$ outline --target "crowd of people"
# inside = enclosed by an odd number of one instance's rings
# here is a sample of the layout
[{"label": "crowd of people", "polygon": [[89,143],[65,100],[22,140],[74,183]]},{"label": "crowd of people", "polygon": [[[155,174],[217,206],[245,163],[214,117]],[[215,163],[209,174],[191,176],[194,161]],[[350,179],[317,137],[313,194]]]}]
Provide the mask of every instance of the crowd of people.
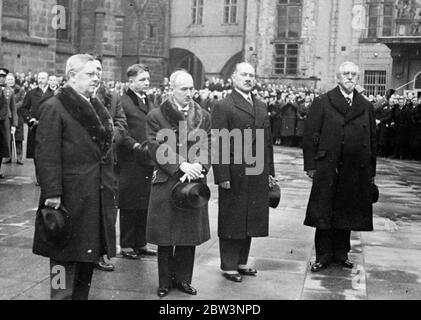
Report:
[{"label": "crowd of people", "polygon": [[[378,141],[378,156],[403,160],[421,160],[421,98],[410,93],[406,95],[393,94],[388,96],[375,95],[366,95],[362,92],[363,96],[375,105]],[[320,96],[323,92],[315,88],[297,87],[272,83],[257,83],[252,92],[257,97],[266,103],[269,111],[274,145],[280,145],[290,147],[302,147],[304,124],[310,107],[316,97]],[[25,104],[24,102],[27,93],[38,88],[49,88],[49,93],[65,86],[67,80],[61,76],[49,75],[43,72],[35,75],[31,72],[14,74],[7,71],[4,84],[14,91],[18,122],[14,137],[16,145],[17,156],[16,163],[23,166],[22,151],[24,136],[24,111],[30,102],[29,96]],[[203,109],[211,112],[215,104],[223,99],[232,92],[233,86],[231,78],[226,80],[214,77],[210,80],[206,80],[202,88],[194,91],[193,100],[201,105]],[[153,106],[157,107],[168,98],[171,92],[168,78],[164,78],[160,86],[149,88],[146,93]],[[117,93],[122,97],[129,87],[129,82],[108,81],[103,84],[109,92]],[[6,158],[5,163],[10,164],[12,159]],[[29,158],[33,158],[33,149],[29,154]],[[30,118],[26,122],[31,126]],[[31,117],[27,112],[25,117]],[[28,140],[33,139],[29,135]],[[0,172],[0,177],[4,176]]]},{"label": "crowd of people", "polygon": [[[257,271],[248,261],[252,237],[268,237],[269,227],[270,184],[276,181],[273,154],[273,145],[302,146],[305,170],[313,184],[304,225],[316,228],[316,260],[310,271],[317,272],[335,263],[352,270],[354,263],[348,259],[351,231],[373,231],[372,204],[377,198],[374,194],[377,155],[419,159],[420,154],[421,100],[413,96],[400,97],[390,89],[384,97],[367,96],[356,87],[360,74],[359,67],[351,62],[342,63],[337,72],[338,86],[326,93],[310,88],[256,82],[254,68],[248,63],[238,64],[230,80],[213,79],[197,90],[192,76],[185,70],[177,70],[157,88],[150,88],[150,72],[147,66],[138,63],[127,69],[127,83],[102,82],[102,60],[84,53],[70,57],[66,65],[67,81],[43,72],[37,74],[36,87],[32,75],[14,75],[4,68],[0,68],[0,156],[10,163],[13,158],[11,144],[16,144],[16,162],[22,166],[23,123],[29,126],[27,158],[34,159],[36,178],[41,188],[40,206],[36,216],[33,253],[50,258],[51,280],[55,277],[55,270],[64,270],[66,282],[63,286],[51,282],[51,299],[87,299],[94,268],[111,272],[115,268],[108,259],[116,255],[116,229],[117,207],[120,211],[121,257],[136,260],[143,256],[157,256],[159,285],[157,295],[163,298],[174,288],[191,295],[197,295],[197,290],[191,286],[196,246],[209,240],[210,234],[207,202],[210,198],[206,177],[212,167],[218,190],[218,232],[222,274],[228,281],[241,282],[244,276],[257,276]],[[223,132],[241,131],[244,136],[251,127],[254,138],[247,147],[256,158],[255,165],[262,170],[249,175],[248,150],[241,157],[241,164],[224,162],[224,148],[237,158],[236,146],[219,144],[220,152],[216,162],[208,149],[214,129]],[[51,223],[51,219],[67,216],[63,223]],[[187,124],[186,138],[181,131],[180,122]],[[149,243],[158,246],[158,251],[148,248]],[[256,130],[262,130],[265,134],[259,138]],[[206,137],[197,141],[198,132]],[[175,135],[175,142],[168,136],[169,132]],[[182,185],[187,181],[197,185]]]}]

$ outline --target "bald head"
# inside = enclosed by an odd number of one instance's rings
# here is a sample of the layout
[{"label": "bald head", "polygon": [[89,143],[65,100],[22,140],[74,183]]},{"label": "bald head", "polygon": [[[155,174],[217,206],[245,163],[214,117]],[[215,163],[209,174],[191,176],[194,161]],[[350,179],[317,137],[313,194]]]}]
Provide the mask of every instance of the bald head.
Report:
[{"label": "bald head", "polygon": [[244,62],[236,65],[236,67],[232,77],[233,83],[235,88],[247,94],[252,91],[252,90],[255,85],[256,78],[255,77],[255,69],[248,63]]},{"label": "bald head", "polygon": [[176,103],[183,107],[187,106],[192,100],[194,92],[194,82],[192,77],[186,70],[180,70],[173,73],[170,78],[170,85],[173,91],[173,96]]}]

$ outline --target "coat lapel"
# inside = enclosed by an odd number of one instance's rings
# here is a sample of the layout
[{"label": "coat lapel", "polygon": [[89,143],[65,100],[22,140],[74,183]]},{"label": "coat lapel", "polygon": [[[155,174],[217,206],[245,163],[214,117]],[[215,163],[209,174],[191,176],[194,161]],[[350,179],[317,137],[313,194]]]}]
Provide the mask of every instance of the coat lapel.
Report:
[{"label": "coat lapel", "polygon": [[[233,90],[231,96],[232,100],[233,98],[234,106],[237,108],[247,113],[253,117],[254,119],[255,117],[254,107],[250,105],[250,103],[240,94],[235,90]],[[255,104],[255,98],[253,98]]]},{"label": "coat lapel", "polygon": [[129,97],[133,102],[140,110],[146,114],[148,114],[150,110],[149,110],[148,106],[149,104],[147,96],[145,99],[146,104],[143,104],[138,97],[135,92],[130,89],[128,89],[127,92],[127,94]]},{"label": "coat lapel", "polygon": [[328,93],[329,100],[330,100],[333,107],[340,113],[345,117],[347,114],[350,108],[345,98],[341,92],[339,86],[334,89]]},{"label": "coat lapel", "polygon": [[92,98],[90,103],[81,97],[75,90],[70,87],[64,87],[57,92],[57,97],[63,105],[66,110],[88,133],[93,143],[97,145],[104,156],[108,152],[112,145],[114,127],[112,119],[106,108],[98,98]]},{"label": "coat lapel", "polygon": [[354,92],[353,104],[351,108],[351,109],[347,114],[345,119],[347,123],[348,122],[358,117],[365,112],[366,108],[365,109],[366,102],[364,98],[360,94],[355,91]]}]

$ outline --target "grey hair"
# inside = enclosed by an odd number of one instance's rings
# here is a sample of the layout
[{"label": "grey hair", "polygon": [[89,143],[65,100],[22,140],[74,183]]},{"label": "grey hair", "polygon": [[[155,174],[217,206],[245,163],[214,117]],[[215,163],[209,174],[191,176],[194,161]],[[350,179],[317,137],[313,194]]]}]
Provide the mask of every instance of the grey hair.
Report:
[{"label": "grey hair", "polygon": [[174,88],[176,81],[180,75],[185,74],[191,76],[188,72],[187,70],[183,69],[179,69],[172,73],[170,77],[170,87],[173,88]]},{"label": "grey hair", "polygon": [[339,67],[337,73],[337,78],[340,79],[340,76],[342,73],[343,68],[347,65],[351,65],[356,67],[357,69],[357,73],[359,77],[360,75],[360,70],[359,66],[355,63],[351,61],[346,61],[342,63]]},{"label": "grey hair", "polygon": [[66,65],[66,75],[69,80],[70,75],[73,71],[73,73],[77,73],[81,71],[87,63],[91,61],[95,61],[94,57],[88,54],[77,54],[72,56],[67,60]]}]

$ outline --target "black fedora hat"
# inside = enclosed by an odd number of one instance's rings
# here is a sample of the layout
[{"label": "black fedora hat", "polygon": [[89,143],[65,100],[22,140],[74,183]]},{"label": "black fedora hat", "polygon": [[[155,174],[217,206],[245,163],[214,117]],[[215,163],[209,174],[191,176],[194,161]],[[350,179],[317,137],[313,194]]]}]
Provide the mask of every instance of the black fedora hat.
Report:
[{"label": "black fedora hat", "polygon": [[280,202],[281,198],[281,189],[276,179],[271,176],[269,176],[269,206],[272,208],[276,209],[278,206]]},{"label": "black fedora hat", "polygon": [[378,202],[379,198],[379,190],[376,184],[374,183],[372,183],[370,188],[372,196],[372,202],[373,204]]},{"label": "black fedora hat", "polygon": [[36,229],[38,230],[38,234],[41,240],[47,244],[52,247],[58,248],[62,248],[66,246],[70,238],[72,230],[70,218],[67,210],[62,206],[58,210],[48,207],[42,207],[38,209],[36,216]]},{"label": "black fedora hat", "polygon": [[171,194],[171,200],[174,207],[180,209],[197,209],[202,207],[206,205],[209,201],[211,192],[207,185],[200,181],[198,181],[185,183],[179,182],[173,187]]},{"label": "black fedora hat", "polygon": [[269,206],[272,208],[276,209],[278,206],[280,202],[281,198],[281,190],[278,184],[269,189]]}]

